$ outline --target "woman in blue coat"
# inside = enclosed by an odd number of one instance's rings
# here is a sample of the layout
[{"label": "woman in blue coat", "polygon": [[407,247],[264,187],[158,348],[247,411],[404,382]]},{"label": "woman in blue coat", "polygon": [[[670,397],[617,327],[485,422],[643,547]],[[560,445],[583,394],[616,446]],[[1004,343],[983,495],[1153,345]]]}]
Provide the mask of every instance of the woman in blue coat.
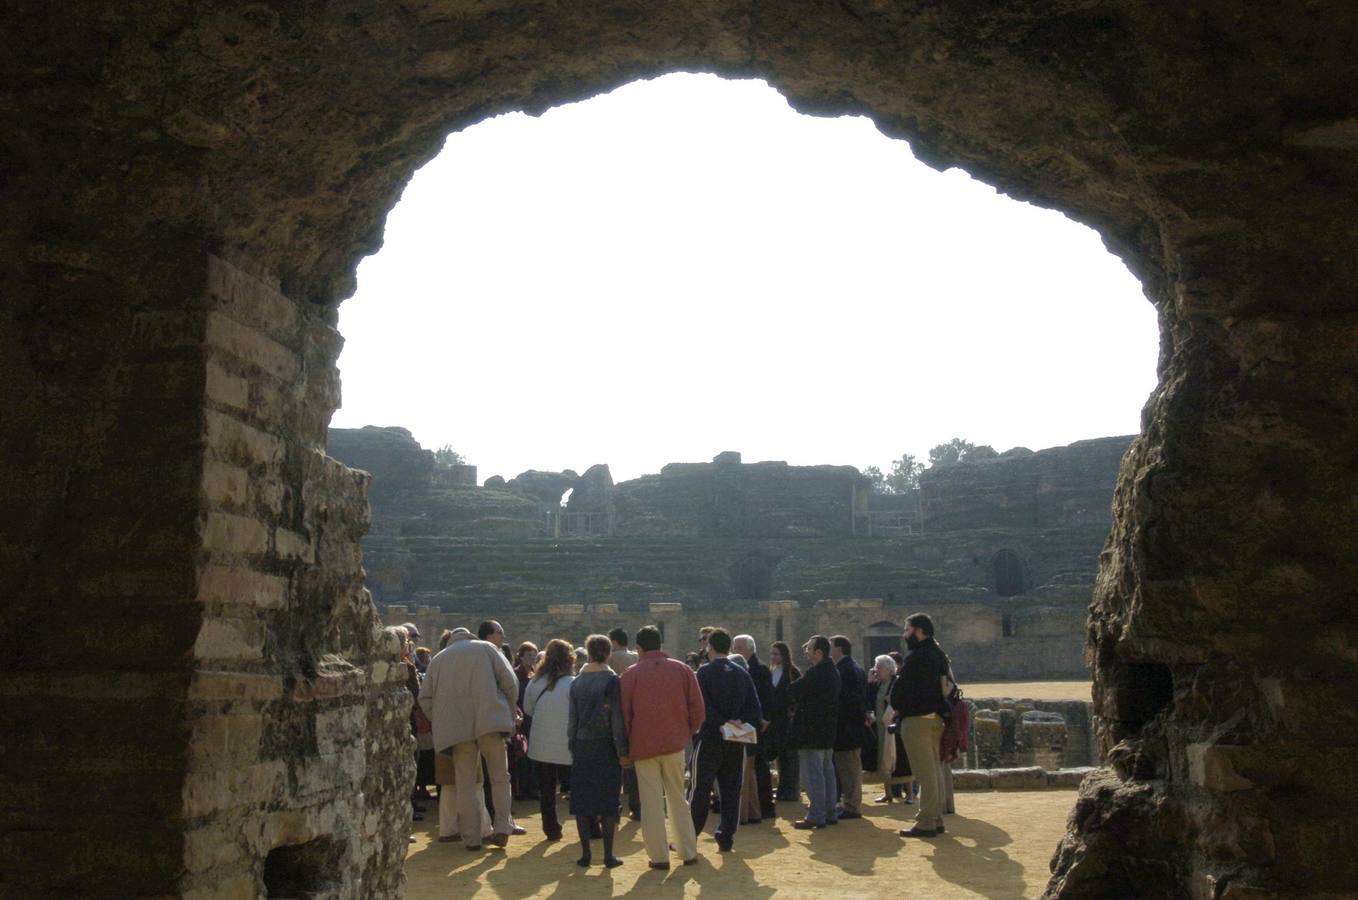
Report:
[{"label": "woman in blue coat", "polygon": [[620,700],[620,679],[606,664],[613,647],[605,635],[590,635],[585,645],[589,660],[579,671],[570,687],[570,707],[568,735],[572,760],[570,810],[575,817],[583,851],[577,863],[584,868],[592,862],[590,841],[595,822],[599,824],[602,836],[605,866],[614,867],[623,864],[612,852],[617,821],[622,780],[622,765],[629,751]]}]

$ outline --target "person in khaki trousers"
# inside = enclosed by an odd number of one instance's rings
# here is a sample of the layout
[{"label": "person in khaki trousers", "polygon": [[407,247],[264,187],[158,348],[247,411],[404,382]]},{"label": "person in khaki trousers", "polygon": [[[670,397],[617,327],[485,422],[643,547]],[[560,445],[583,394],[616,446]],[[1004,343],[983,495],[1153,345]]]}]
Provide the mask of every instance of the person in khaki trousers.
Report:
[{"label": "person in khaki trousers", "polygon": [[831,657],[840,675],[840,687],[838,716],[833,761],[841,808],[838,814],[838,820],[862,819],[861,808],[863,773],[861,753],[868,723],[866,694],[867,675],[853,658],[851,641],[844,634],[830,637]]},{"label": "person in khaki trousers", "polygon": [[934,638],[934,626],[929,615],[919,613],[908,616],[904,637],[908,651],[891,693],[890,706],[897,711],[902,742],[908,755],[911,769],[920,786],[920,794],[914,825],[899,832],[902,837],[931,838],[945,831],[942,819],[944,784],[939,752],[941,739],[950,709],[945,698],[945,687],[950,667],[946,656]]},{"label": "person in khaki trousers", "polygon": [[511,794],[504,740],[521,718],[517,707],[518,681],[508,661],[492,642],[472,639],[469,630],[459,627],[451,632],[449,642],[431,661],[419,695],[419,704],[431,720],[436,752],[447,753],[451,748],[460,834],[468,850],[482,848],[482,796],[478,789],[480,761],[484,758],[494,806],[493,834],[486,840],[499,847],[505,846],[514,827],[510,819]]},{"label": "person in khaki trousers", "polygon": [[653,626],[642,627],[635,637],[641,658],[621,675],[621,703],[630,751],[629,763],[635,766],[639,790],[643,838],[651,869],[669,869],[670,865],[666,831],[666,812],[673,843],[684,865],[697,863],[697,838],[684,786],[684,747],[702,725],[707,711],[695,674],[685,663],[669,658],[661,649],[661,633]]}]

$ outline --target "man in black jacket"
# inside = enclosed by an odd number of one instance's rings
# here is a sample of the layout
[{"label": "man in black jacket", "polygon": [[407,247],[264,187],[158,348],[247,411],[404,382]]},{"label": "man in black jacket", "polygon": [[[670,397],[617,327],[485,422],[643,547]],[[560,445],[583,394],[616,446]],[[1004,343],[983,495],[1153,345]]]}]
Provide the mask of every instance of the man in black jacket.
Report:
[{"label": "man in black jacket", "polygon": [[838,787],[837,792],[841,802],[840,819],[861,819],[863,737],[867,725],[866,674],[851,656],[852,644],[844,634],[831,637],[831,657],[840,675],[840,690],[836,738],[833,758]]},{"label": "man in black jacket", "polygon": [[898,832],[904,837],[932,837],[943,831],[942,814],[943,780],[939,754],[940,742],[950,708],[945,698],[945,683],[948,679],[949,665],[947,658],[934,639],[934,626],[929,615],[919,613],[907,617],[904,635],[908,651],[891,694],[890,703],[900,722],[900,733],[914,777],[921,787],[914,827]]},{"label": "man in black jacket", "polygon": [[833,758],[839,706],[840,675],[830,657],[831,643],[824,635],[814,635],[803,647],[809,665],[802,677],[789,686],[789,694],[794,706],[788,736],[790,745],[798,750],[800,778],[808,796],[809,808],[806,817],[793,823],[795,828],[802,829],[821,828],[837,822],[835,803],[836,784],[833,768]]},{"label": "man in black jacket", "polygon": [[774,804],[770,763],[769,717],[772,704],[773,685],[770,669],[757,658],[755,639],[750,635],[742,634],[732,639],[732,653],[739,655],[746,660],[748,672],[754,684],[764,718],[758,725],[759,731],[758,745],[753,762],[756,778],[757,794],[761,818],[771,818],[777,815]]},{"label": "man in black jacket", "polygon": [[720,727],[729,722],[744,722],[758,728],[763,716],[753,682],[746,671],[726,658],[731,648],[731,636],[724,630],[716,627],[708,636],[709,661],[698,669],[697,678],[706,706],[706,717],[699,733],[689,797],[695,833],[702,834],[708,814],[713,781],[717,781],[721,798],[721,821],[715,834],[720,852],[730,852],[739,820],[746,744],[724,740]]}]

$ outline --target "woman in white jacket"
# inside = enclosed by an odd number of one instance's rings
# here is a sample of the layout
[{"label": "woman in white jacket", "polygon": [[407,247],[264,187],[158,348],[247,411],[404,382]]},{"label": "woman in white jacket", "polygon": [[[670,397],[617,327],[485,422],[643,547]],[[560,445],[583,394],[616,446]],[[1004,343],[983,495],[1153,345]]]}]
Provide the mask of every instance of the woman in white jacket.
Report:
[{"label": "woman in white jacket", "polygon": [[562,770],[573,763],[567,734],[570,705],[570,688],[573,681],[574,650],[568,642],[554,638],[548,644],[524,694],[523,711],[532,720],[529,736],[528,756],[533,762],[539,788],[539,799],[544,833],[550,842],[562,838],[562,829],[557,814],[557,786],[563,774]]}]

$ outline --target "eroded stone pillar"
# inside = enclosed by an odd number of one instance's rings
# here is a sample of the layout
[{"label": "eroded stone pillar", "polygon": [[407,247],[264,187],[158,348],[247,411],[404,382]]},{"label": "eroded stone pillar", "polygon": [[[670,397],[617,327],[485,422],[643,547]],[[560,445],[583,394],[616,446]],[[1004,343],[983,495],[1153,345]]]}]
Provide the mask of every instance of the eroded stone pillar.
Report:
[{"label": "eroded stone pillar", "polygon": [[213,256],[208,261],[205,333],[206,411],[202,493],[204,521],[198,559],[198,595],[203,621],[192,650],[194,674],[187,697],[189,771],[184,787],[186,893],[192,896],[255,896],[262,892],[334,891],[351,896],[393,896],[402,886],[414,749],[408,727],[409,699],[393,639],[384,634],[363,582],[359,540],[369,525],[365,474],[351,470],[324,454],[325,427],[339,397],[335,361],[340,345],[332,310],[291,302],[271,283]]},{"label": "eroded stone pillar", "polygon": [[278,890],[329,890],[352,896],[394,896],[402,885],[413,758],[403,677],[362,583],[358,542],[368,523],[364,477],[324,456],[325,425],[338,399],[334,312],[293,302],[270,284],[195,247],[165,243],[136,279],[113,280],[100,272],[128,261],[64,256],[62,265],[30,264],[0,316],[6,371],[2,400],[7,414],[0,451],[0,555],[13,593],[5,604],[2,695],[7,729],[1,895],[257,897]]},{"label": "eroded stone pillar", "polygon": [[1090,619],[1087,653],[1095,678],[1096,738],[1108,768],[1086,781],[1057,857],[1048,896],[1064,898],[1134,896],[1217,898],[1339,896],[1358,886],[1358,783],[1351,774],[1358,757],[1358,717],[1352,713],[1358,688],[1358,635],[1352,613],[1358,569],[1352,549],[1358,502],[1353,475],[1358,434],[1358,327],[1349,290],[1332,290],[1311,261],[1261,255],[1262,235],[1193,259],[1179,262],[1204,277],[1180,279],[1164,306],[1169,352],[1144,430],[1125,460],[1114,502],[1115,527],[1104,554]]}]

